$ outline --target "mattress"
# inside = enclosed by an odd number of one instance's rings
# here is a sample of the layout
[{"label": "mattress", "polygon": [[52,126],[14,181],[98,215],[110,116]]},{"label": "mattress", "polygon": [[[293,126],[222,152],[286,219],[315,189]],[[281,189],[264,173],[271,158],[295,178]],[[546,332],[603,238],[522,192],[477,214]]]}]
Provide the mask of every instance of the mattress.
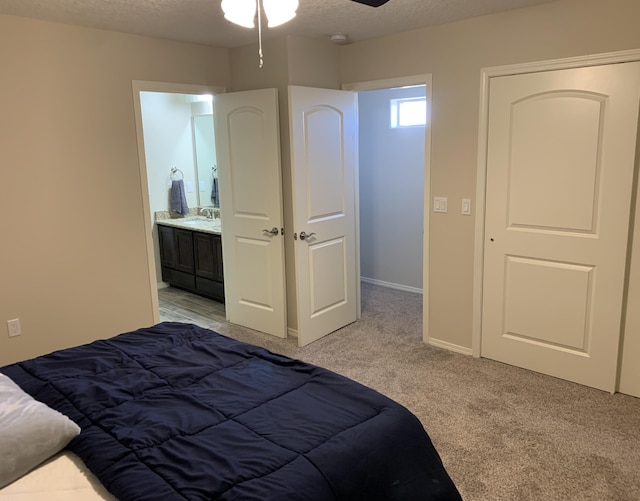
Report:
[{"label": "mattress", "polygon": [[5,501],[117,501],[102,485],[77,456],[67,451],[62,451],[26,475],[0,490],[0,500]]}]

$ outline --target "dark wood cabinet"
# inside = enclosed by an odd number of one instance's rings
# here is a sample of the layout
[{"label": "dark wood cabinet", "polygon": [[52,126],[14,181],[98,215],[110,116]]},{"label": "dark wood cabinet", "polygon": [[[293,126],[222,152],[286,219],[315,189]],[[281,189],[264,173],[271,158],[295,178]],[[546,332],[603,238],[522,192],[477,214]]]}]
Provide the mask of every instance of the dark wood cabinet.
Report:
[{"label": "dark wood cabinet", "polygon": [[192,237],[192,232],[188,230],[175,229],[176,261],[176,268],[181,271],[188,273],[194,273],[194,245]]},{"label": "dark wood cabinet", "polygon": [[176,228],[162,225],[158,226],[162,275],[162,279],[174,286],[220,301],[224,301],[224,282],[221,239],[220,235]]}]

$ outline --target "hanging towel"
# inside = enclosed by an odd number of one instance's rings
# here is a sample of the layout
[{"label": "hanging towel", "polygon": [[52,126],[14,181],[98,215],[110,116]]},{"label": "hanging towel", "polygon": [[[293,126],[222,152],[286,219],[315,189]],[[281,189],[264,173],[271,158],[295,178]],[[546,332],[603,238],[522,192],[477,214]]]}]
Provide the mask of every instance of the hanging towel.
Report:
[{"label": "hanging towel", "polygon": [[219,200],[218,183],[218,179],[217,177],[213,177],[212,184],[211,199],[214,208],[219,208]]},{"label": "hanging towel", "polygon": [[186,197],[183,180],[173,180],[171,185],[170,194],[170,209],[180,214],[185,215],[189,214],[189,208],[187,204]]}]

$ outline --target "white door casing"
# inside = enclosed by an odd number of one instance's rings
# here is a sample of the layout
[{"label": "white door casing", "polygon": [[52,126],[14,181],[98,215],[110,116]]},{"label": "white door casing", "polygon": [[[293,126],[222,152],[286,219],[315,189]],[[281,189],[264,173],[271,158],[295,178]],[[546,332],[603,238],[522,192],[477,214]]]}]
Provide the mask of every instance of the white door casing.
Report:
[{"label": "white door casing", "polygon": [[632,188],[636,147],[640,80],[640,62],[495,77],[490,80],[482,304],[481,355],[490,358],[613,392],[616,381]]},{"label": "white door casing", "polygon": [[214,101],[214,110],[222,227],[222,236],[225,282],[225,302],[227,319],[231,322],[283,338],[287,336],[284,256],[282,192],[277,89],[258,90],[217,95]]},{"label": "white door casing", "polygon": [[[298,314],[298,343],[303,346],[356,320],[357,316],[356,226],[355,187],[357,160],[357,127],[356,96],[353,92],[289,86],[289,99],[294,226],[291,230],[298,237],[294,244]],[[303,239],[302,232],[314,235]]]}]

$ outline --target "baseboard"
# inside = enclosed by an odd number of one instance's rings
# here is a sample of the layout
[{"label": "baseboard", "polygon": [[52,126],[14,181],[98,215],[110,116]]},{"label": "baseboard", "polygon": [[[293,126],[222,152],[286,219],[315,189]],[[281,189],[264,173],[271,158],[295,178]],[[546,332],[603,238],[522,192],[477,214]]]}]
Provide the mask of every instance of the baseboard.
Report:
[{"label": "baseboard", "polygon": [[170,284],[166,282],[158,282],[157,284],[157,288],[158,290],[163,289],[170,287]]},{"label": "baseboard", "polygon": [[472,349],[467,347],[462,346],[440,340],[429,338],[428,344],[436,347],[446,349],[458,353],[465,355],[472,356]]},{"label": "baseboard", "polygon": [[288,327],[287,332],[288,336],[297,338],[298,337],[298,333],[297,329],[289,328]]},{"label": "baseboard", "polygon": [[415,293],[423,294],[423,290],[421,289],[403,285],[378,280],[364,277],[361,277],[361,281],[363,282],[381,286],[398,290]]}]

